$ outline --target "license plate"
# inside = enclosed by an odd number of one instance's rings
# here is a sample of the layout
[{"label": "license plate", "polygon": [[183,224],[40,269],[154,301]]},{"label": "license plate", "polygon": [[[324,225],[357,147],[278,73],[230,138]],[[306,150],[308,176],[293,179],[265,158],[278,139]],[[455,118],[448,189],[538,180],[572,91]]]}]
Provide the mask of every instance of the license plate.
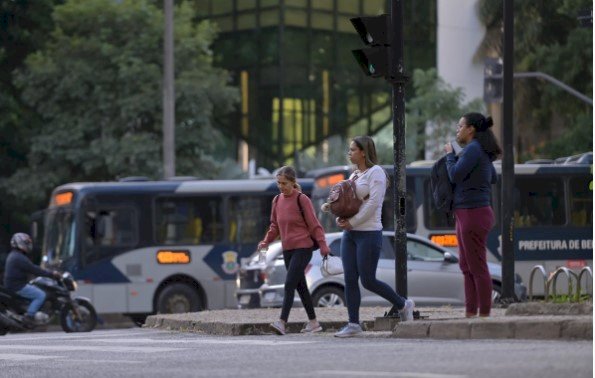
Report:
[{"label": "license plate", "polygon": [[244,305],[249,303],[250,301],[251,295],[241,295],[239,301],[240,304]]}]

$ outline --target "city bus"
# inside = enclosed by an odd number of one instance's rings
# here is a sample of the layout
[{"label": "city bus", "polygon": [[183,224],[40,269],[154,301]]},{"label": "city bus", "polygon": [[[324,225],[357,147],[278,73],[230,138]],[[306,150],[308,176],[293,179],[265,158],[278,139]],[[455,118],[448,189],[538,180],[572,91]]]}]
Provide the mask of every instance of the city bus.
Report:
[{"label": "city bus", "polygon": [[[543,265],[548,273],[562,266],[577,270],[589,265],[592,269],[593,239],[592,153],[588,153],[571,159],[565,158],[550,162],[515,164],[514,211],[514,247],[515,271],[527,286],[532,268],[536,265]],[[406,165],[406,231],[425,237],[438,244],[456,251],[458,246],[453,216],[439,211],[434,206],[430,183],[432,161],[422,161]],[[338,230],[332,214],[322,212],[319,207],[326,201],[331,185],[349,177],[351,171],[349,166],[338,166],[317,170],[312,176],[315,180],[312,199],[320,221],[327,232]],[[501,204],[501,168],[499,162],[494,163],[499,179],[492,192],[496,224],[487,237],[488,261],[500,262],[502,258],[499,215]],[[382,222],[385,230],[394,230],[393,191],[392,187],[387,189],[382,212]],[[542,279],[536,276],[534,286],[534,295],[544,295]],[[383,166],[386,172],[392,177],[393,166]],[[567,285],[560,281],[558,292],[564,292]]]},{"label": "city bus", "polygon": [[[141,323],[148,314],[193,312],[208,309],[237,308],[235,281],[241,258],[251,255],[268,228],[272,200],[279,192],[275,179],[258,179],[254,180],[227,180],[213,181],[189,180],[71,183],[53,189],[48,209],[44,210],[43,221],[33,227],[43,240],[41,253],[43,265],[71,272],[78,283],[79,295],[89,297],[98,313],[117,313],[124,314]],[[313,179],[297,179],[304,193],[310,195],[313,185]]]}]

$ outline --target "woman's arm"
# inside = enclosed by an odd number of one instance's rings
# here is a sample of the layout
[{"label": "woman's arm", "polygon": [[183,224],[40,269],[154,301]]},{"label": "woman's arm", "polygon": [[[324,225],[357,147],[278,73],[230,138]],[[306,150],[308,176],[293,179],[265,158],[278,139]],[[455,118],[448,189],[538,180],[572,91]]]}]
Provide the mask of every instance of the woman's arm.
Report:
[{"label": "woman's arm", "polygon": [[446,154],[446,164],[449,178],[452,183],[457,184],[462,182],[469,174],[477,164],[480,156],[481,148],[477,143],[471,143],[461,153],[457,159],[453,152]]},{"label": "woman's arm", "polygon": [[386,173],[381,169],[376,169],[370,173],[369,184],[370,191],[368,200],[364,201],[357,214],[350,218],[349,219],[349,224],[354,228],[368,220],[369,218],[374,216],[377,208],[382,205],[382,203],[386,190]]}]

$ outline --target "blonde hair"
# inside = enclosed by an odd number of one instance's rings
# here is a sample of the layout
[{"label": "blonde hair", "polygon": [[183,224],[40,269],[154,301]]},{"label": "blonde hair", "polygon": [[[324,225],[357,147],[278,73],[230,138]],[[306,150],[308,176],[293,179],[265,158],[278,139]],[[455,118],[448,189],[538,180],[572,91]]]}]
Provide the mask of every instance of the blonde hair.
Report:
[{"label": "blonde hair", "polygon": [[302,191],[301,186],[297,183],[296,178],[296,172],[294,168],[290,166],[284,166],[280,168],[279,169],[276,175],[278,177],[282,176],[286,179],[292,183],[294,188],[301,192]]}]

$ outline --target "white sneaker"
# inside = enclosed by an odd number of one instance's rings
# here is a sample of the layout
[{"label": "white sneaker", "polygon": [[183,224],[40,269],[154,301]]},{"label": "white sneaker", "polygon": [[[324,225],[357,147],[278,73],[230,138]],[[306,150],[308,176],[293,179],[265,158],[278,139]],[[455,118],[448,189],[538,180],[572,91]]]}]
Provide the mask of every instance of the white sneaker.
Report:
[{"label": "white sneaker", "polygon": [[307,322],[304,326],[302,330],[299,332],[304,333],[313,333],[320,332],[323,330],[320,324],[319,323],[315,323],[317,324],[313,326],[310,322]]},{"label": "white sneaker", "polygon": [[339,330],[336,334],[335,332],[334,336],[337,337],[342,338],[353,337],[363,332],[363,331],[360,325],[355,323],[349,323]]},{"label": "white sneaker", "polygon": [[280,321],[275,321],[275,322],[270,324],[270,328],[276,333],[279,335],[285,335],[286,331],[285,329],[285,325]]},{"label": "white sneaker", "polygon": [[413,300],[407,299],[403,308],[403,309],[399,310],[399,315],[402,322],[411,321],[413,321],[413,310],[415,306],[415,304]]}]

